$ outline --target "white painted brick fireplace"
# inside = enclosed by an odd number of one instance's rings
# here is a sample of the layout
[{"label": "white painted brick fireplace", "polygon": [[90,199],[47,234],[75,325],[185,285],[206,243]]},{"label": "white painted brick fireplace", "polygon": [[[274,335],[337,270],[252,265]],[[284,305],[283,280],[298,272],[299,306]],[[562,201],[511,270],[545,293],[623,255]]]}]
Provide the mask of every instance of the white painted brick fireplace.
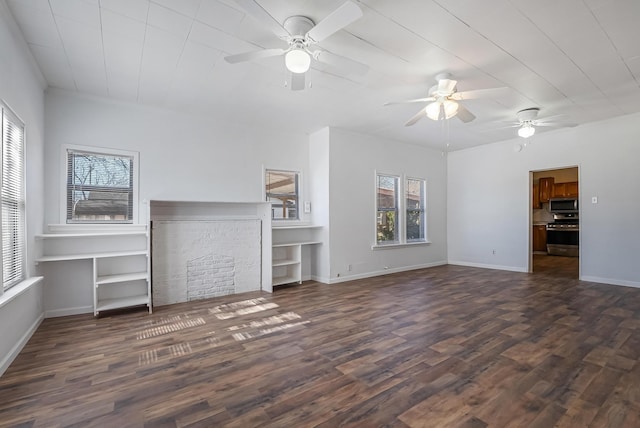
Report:
[{"label": "white painted brick fireplace", "polygon": [[[152,292],[154,306],[158,306],[264,289],[270,291],[271,282],[265,283],[263,276],[264,259],[272,254],[263,254],[264,243],[265,220],[258,215],[248,216],[243,212],[233,215],[226,211],[221,215],[215,211],[198,210],[195,215],[193,211],[186,212],[173,210],[168,214],[166,210],[156,209],[156,216],[152,208],[151,212],[152,226],[152,275],[153,283]],[[270,233],[266,240],[271,243]]]}]

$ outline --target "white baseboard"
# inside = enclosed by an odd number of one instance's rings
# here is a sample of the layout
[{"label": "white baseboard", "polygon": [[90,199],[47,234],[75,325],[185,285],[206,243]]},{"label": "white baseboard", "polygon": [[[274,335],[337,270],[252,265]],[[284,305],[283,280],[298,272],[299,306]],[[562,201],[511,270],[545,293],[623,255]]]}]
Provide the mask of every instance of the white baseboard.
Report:
[{"label": "white baseboard", "polygon": [[429,268],[444,265],[448,263],[445,261],[439,261],[435,262],[417,265],[399,267],[353,275],[343,276],[335,278],[331,278],[325,283],[332,284],[340,283],[355,280],[368,278],[409,271],[420,269]]},{"label": "white baseboard", "polygon": [[487,264],[466,262],[460,261],[449,261],[448,264],[455,265],[480,268],[501,270],[527,273],[529,269],[518,267]]},{"label": "white baseboard", "polygon": [[583,276],[579,279],[583,281],[600,283],[619,286],[623,286],[636,288],[640,288],[640,282],[635,281],[621,280],[614,279],[589,276]]},{"label": "white baseboard", "polygon": [[15,344],[7,355],[0,362],[0,377],[5,372],[13,361],[18,355],[27,343],[42,322],[44,318],[44,314],[41,314],[34,322],[30,327],[22,336],[19,341]]},{"label": "white baseboard", "polygon": [[45,311],[45,318],[50,318],[74,315],[93,313],[93,306],[84,306],[86,307],[62,308],[64,309],[49,310]]}]

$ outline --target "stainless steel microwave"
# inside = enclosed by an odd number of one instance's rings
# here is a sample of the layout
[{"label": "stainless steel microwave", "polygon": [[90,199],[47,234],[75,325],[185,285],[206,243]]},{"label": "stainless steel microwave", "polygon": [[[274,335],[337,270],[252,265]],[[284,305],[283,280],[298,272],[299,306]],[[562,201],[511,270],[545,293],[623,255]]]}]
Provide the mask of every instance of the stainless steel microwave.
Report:
[{"label": "stainless steel microwave", "polygon": [[549,211],[552,213],[578,213],[579,209],[579,205],[578,198],[553,198],[549,200]]}]

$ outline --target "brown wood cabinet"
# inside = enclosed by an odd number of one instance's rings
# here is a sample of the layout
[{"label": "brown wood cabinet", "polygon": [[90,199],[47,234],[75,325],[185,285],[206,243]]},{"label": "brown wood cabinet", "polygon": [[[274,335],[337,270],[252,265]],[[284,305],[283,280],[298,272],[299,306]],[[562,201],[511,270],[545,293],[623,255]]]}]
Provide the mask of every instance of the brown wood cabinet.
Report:
[{"label": "brown wood cabinet", "polygon": [[578,182],[567,182],[563,183],[554,183],[554,197],[578,197]]},{"label": "brown wood cabinet", "polygon": [[539,179],[539,197],[540,203],[548,203],[549,199],[554,197],[554,177],[543,177]]},{"label": "brown wood cabinet", "polygon": [[537,209],[541,208],[540,197],[539,199],[540,194],[539,189],[539,185],[534,183],[532,191],[532,207],[533,209]]},{"label": "brown wood cabinet", "polygon": [[547,248],[546,249],[547,242],[546,229],[546,225],[533,225],[533,252],[545,252],[546,254]]}]

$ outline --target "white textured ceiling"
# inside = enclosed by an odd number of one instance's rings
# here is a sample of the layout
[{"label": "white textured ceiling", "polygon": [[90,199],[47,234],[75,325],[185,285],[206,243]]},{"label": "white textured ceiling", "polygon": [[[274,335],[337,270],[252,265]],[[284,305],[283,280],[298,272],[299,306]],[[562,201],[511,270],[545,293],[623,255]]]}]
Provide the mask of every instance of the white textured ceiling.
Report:
[{"label": "white textured ceiling", "polygon": [[[231,0],[6,0],[50,87],[219,117],[226,120],[309,133],[327,125],[442,149],[450,143],[450,151],[514,137],[515,129],[497,129],[516,119],[515,113],[524,108],[541,107],[540,117],[563,114],[563,121],[579,124],[640,111],[640,0],[356,0],[365,16],[320,43],[323,48],[366,64],[371,68],[364,76],[339,76],[315,66],[306,75],[313,88],[294,92],[283,86],[288,77],[282,56],[233,65],[223,61],[224,56],[269,47],[285,47],[281,41]],[[456,119],[436,122],[425,118],[409,128],[403,124],[423,106],[419,104],[383,106],[386,101],[425,97],[440,72],[450,72],[458,82],[458,91],[507,86],[497,97],[463,101],[478,119],[466,124]],[[345,0],[259,0],[260,5],[280,22],[291,15],[304,15],[318,23]]]}]

